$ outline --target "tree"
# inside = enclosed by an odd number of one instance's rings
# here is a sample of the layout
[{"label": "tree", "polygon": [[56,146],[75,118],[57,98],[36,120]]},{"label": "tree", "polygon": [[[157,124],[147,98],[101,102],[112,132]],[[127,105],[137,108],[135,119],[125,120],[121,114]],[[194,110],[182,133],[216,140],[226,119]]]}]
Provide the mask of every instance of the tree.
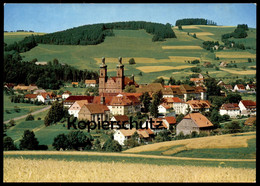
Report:
[{"label": "tree", "polygon": [[193,37],[193,38],[197,38],[196,34],[194,32]]},{"label": "tree", "polygon": [[28,115],[27,116],[25,120],[28,121],[34,120],[34,116],[30,114]]},{"label": "tree", "polygon": [[130,58],[129,60],[129,64],[132,65],[132,64],[136,64],[135,60],[133,59],[135,58]]},{"label": "tree", "polygon": [[205,85],[207,88],[207,94],[213,96],[220,96],[220,92],[221,88],[217,85],[217,80],[216,82],[215,78],[210,78],[212,77],[205,79]]},{"label": "tree", "polygon": [[80,148],[84,149],[85,150],[90,150],[92,146],[91,140],[91,136],[87,137],[83,132],[84,131],[72,131],[67,135],[68,143],[69,143],[68,147],[69,149],[80,150]]},{"label": "tree", "polygon": [[229,103],[239,103],[242,99],[241,95],[237,93],[232,93],[228,94],[226,98]]},{"label": "tree", "polygon": [[176,122],[178,123],[183,119],[184,115],[182,113],[180,114],[176,117]]},{"label": "tree", "polygon": [[238,121],[231,121],[233,122],[226,124],[228,125],[224,125],[226,126],[224,127],[227,133],[237,133],[241,131],[241,127]]},{"label": "tree", "polygon": [[38,149],[38,145],[39,143],[36,137],[35,136],[34,132],[29,130],[25,130],[21,140],[20,141],[19,148],[22,150],[36,150]]},{"label": "tree", "polygon": [[153,83],[161,83],[163,86],[165,81],[162,77],[159,78],[153,81]]},{"label": "tree", "polygon": [[48,126],[59,121],[64,117],[66,113],[62,103],[60,103],[57,101],[55,101],[52,105],[49,111],[45,117],[44,120],[45,125]]},{"label": "tree", "polygon": [[17,149],[12,138],[8,136],[5,136],[3,139],[3,147],[4,151],[13,150],[17,150]]},{"label": "tree", "polygon": [[122,146],[118,143],[119,142],[114,140],[110,138],[108,139],[107,139],[103,146],[103,150],[109,152],[118,152],[122,151]]},{"label": "tree", "polygon": [[160,132],[159,132],[155,138],[156,143],[157,142],[170,141],[171,139],[168,134],[168,131],[162,131]]},{"label": "tree", "polygon": [[217,109],[213,109],[211,113],[210,120],[213,124],[214,126],[214,127],[218,128],[219,127],[219,123],[223,120],[222,119],[221,115],[220,115],[218,110]]},{"label": "tree", "polygon": [[59,134],[59,135],[55,137],[53,142],[52,145],[56,150],[64,149],[62,150],[64,150],[68,148],[69,147],[69,143],[66,135],[64,134]]},{"label": "tree", "polygon": [[175,85],[176,84],[176,80],[171,76],[168,82],[168,85]]},{"label": "tree", "polygon": [[131,86],[127,85],[124,90],[124,92],[135,93],[136,91],[135,85],[129,85]]},{"label": "tree", "polygon": [[144,107],[144,112],[148,112],[151,102],[151,98],[148,92],[143,93],[140,97],[140,99]]}]

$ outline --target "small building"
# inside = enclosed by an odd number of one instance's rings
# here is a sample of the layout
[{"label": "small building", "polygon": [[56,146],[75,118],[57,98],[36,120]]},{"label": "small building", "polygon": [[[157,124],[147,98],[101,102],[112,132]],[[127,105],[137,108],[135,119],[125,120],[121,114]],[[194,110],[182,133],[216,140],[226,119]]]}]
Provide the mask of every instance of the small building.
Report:
[{"label": "small building", "polygon": [[45,62],[38,62],[38,61],[34,63],[37,65],[47,65],[49,63]]},{"label": "small building", "polygon": [[168,116],[164,118],[164,122],[167,126],[168,131],[172,125],[173,128],[177,127],[176,126],[177,122],[175,117],[173,116]]},{"label": "small building", "polygon": [[237,103],[226,103],[228,104],[224,104],[221,106],[219,111],[220,115],[225,115],[225,114],[230,116],[230,118],[235,118],[242,113],[239,112],[241,112],[239,107]]},{"label": "small building", "polygon": [[142,128],[146,128],[146,127],[150,129],[156,134],[159,132],[166,130],[169,128],[166,123],[166,120],[163,118],[152,118],[152,123],[150,123],[150,119],[148,119],[143,123]]},{"label": "small building", "polygon": [[171,112],[171,110],[172,110],[170,106],[165,103],[163,103],[159,105],[158,108],[158,113],[166,115],[164,114]]},{"label": "small building", "polygon": [[114,136],[114,140],[118,141],[120,145],[125,145],[125,141],[131,138],[131,137],[136,131],[139,136],[138,141],[140,142],[142,138],[142,140],[147,143],[147,142],[152,141],[154,134],[150,129],[140,129],[136,130],[136,128],[131,128],[133,129],[125,129],[115,130]]},{"label": "small building", "polygon": [[78,87],[79,83],[80,82],[73,82],[71,83],[73,87]]},{"label": "small building", "polygon": [[246,90],[244,85],[242,84],[237,84],[236,86],[235,84],[233,91],[235,92],[236,91],[241,92],[245,92]]},{"label": "small building", "polygon": [[97,83],[96,84],[96,80],[85,80],[85,83],[86,87],[95,87]]},{"label": "small building", "polygon": [[240,111],[241,111],[241,115],[247,116],[245,115],[256,115],[256,102],[251,100],[241,100],[238,105],[239,105]]},{"label": "small building", "polygon": [[25,100],[34,101],[36,100],[37,96],[37,94],[27,94],[24,96]]},{"label": "small building", "polygon": [[64,91],[62,95],[62,99],[67,99],[72,93],[69,91]]},{"label": "small building", "polygon": [[250,90],[255,91],[256,89],[256,85],[252,84],[247,84],[245,88],[247,89],[245,90]]},{"label": "small building", "polygon": [[189,135],[193,132],[195,131],[196,132],[199,134],[202,131],[210,132],[213,128],[213,124],[203,115],[199,113],[191,113],[187,115],[180,121],[181,122],[177,124],[176,129],[176,133],[178,136],[181,132],[185,135]]},{"label": "small building", "polygon": [[51,93],[47,92],[43,93],[41,93],[37,95],[37,98],[38,102],[43,102],[41,103],[48,104],[49,102],[53,102],[55,100],[55,96]]},{"label": "small building", "polygon": [[81,100],[79,101],[75,101],[73,105],[68,109],[68,112],[70,115],[74,115],[73,116],[78,118],[78,114],[80,110],[84,104],[88,104],[88,101],[86,100]]}]

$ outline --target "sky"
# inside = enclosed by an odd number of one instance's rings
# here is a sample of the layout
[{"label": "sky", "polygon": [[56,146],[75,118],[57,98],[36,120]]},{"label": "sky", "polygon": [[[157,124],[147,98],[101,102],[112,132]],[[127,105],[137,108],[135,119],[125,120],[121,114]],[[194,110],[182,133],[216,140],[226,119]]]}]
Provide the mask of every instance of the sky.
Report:
[{"label": "sky", "polygon": [[150,4],[151,3],[143,4],[136,3],[128,4],[65,4],[32,4],[14,4],[8,3],[4,5],[4,31],[28,30],[32,30],[36,32],[41,32],[48,33],[65,30],[71,28],[83,25],[99,23],[105,23],[123,21],[144,21],[161,23],[165,24],[168,23],[175,25],[176,20],[186,18],[203,18],[211,20],[217,23],[217,25],[230,26],[236,26],[239,24],[246,24],[252,28],[256,28],[256,5],[253,3],[198,3],[193,4],[188,3]]}]

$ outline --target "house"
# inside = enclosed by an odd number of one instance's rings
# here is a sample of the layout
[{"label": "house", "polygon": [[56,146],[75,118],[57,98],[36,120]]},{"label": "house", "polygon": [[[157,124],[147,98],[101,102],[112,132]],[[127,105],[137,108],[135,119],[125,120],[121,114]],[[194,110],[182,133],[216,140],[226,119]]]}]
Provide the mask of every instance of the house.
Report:
[{"label": "house", "polygon": [[222,86],[227,90],[228,90],[232,91],[233,89],[232,85],[226,84]]},{"label": "house", "polygon": [[163,118],[149,118],[151,119],[147,119],[142,125],[142,128],[147,128],[151,129],[156,135],[159,132],[166,130],[169,128],[166,123],[166,120]]},{"label": "house", "polygon": [[62,95],[62,99],[67,99],[72,93],[69,91],[64,91]]},{"label": "house", "polygon": [[151,97],[152,95],[153,94],[159,91],[162,91],[164,88],[161,83],[150,83],[150,84],[142,86],[142,87],[136,89],[136,92],[139,93],[143,93],[148,92]]},{"label": "house", "polygon": [[12,83],[6,83],[5,82],[4,87],[9,89],[9,90],[14,88],[15,85]]},{"label": "house", "polygon": [[152,141],[154,134],[150,129],[140,129],[136,130],[136,128],[126,130],[126,129],[115,130],[114,135],[114,140],[118,141],[120,145],[125,145],[125,141],[131,138],[131,137],[136,131],[139,136],[139,137],[138,141],[140,142],[142,140],[147,143],[148,141]]},{"label": "house", "polygon": [[120,127],[118,125],[122,126],[119,128],[123,128],[122,124],[123,124],[124,121],[124,127],[126,128],[130,128],[130,126],[129,119],[127,115],[116,115],[112,117],[111,120],[111,121],[115,121],[118,123],[115,125],[112,126],[114,127],[109,126],[113,129],[118,128]]},{"label": "house", "polygon": [[64,107],[68,107],[72,106],[76,101],[84,100],[86,100],[89,102],[87,103],[92,103],[94,98],[94,96],[70,96],[63,101],[63,105]]},{"label": "house", "polygon": [[173,107],[172,107],[174,110],[176,114],[184,114],[185,116],[188,106],[190,106],[178,97],[174,97],[173,99],[172,97],[173,103]]},{"label": "house", "polygon": [[158,113],[163,114],[165,114],[171,112],[171,110],[172,110],[170,106],[165,103],[163,103],[159,105],[158,108]]},{"label": "house", "polygon": [[18,84],[18,85],[13,87],[13,90],[17,90],[30,91],[37,90],[38,88],[36,85],[32,84],[28,85],[30,86],[26,86],[23,84]]},{"label": "house", "polygon": [[73,116],[78,118],[78,114],[80,110],[84,104],[88,104],[88,100],[78,100],[80,101],[75,101],[73,105],[68,109],[68,113],[71,115],[73,115]]},{"label": "house", "polygon": [[251,100],[241,100],[238,105],[240,109],[241,113],[241,115],[245,115],[243,116],[250,115],[256,115],[256,102]]},{"label": "house", "polygon": [[133,96],[128,96],[121,94],[117,94],[119,95],[115,96],[112,98],[108,107],[113,115],[124,115],[130,113],[138,112],[141,111],[141,104],[137,97]]},{"label": "house", "polygon": [[34,84],[30,84],[27,89],[27,91],[31,91],[36,90],[39,88]]},{"label": "house", "polygon": [[249,117],[244,123],[244,125],[251,126],[255,124],[256,124],[256,118],[254,115],[253,117]]},{"label": "house", "polygon": [[38,61],[34,63],[37,65],[47,65],[49,63],[45,62],[38,62]]},{"label": "house", "polygon": [[237,84],[236,86],[235,84],[233,91],[235,92],[236,91],[241,92],[245,92],[246,90],[244,85],[242,84]]},{"label": "house", "polygon": [[228,62],[221,62],[219,66],[222,67],[227,67],[228,66]]},{"label": "house", "polygon": [[197,86],[199,86],[203,85],[204,79],[205,78],[190,78],[190,81],[195,82],[193,83]]},{"label": "house", "polygon": [[209,111],[211,105],[208,100],[190,100],[186,102],[188,104],[191,111],[192,112],[196,112],[207,111],[205,112]]},{"label": "house", "polygon": [[174,129],[175,128],[177,121],[176,123],[176,118],[173,116],[168,116],[164,118],[163,118],[165,125],[166,123],[167,127],[168,131],[170,128],[171,125]]},{"label": "house", "polygon": [[37,98],[37,94],[26,94],[24,97],[25,100],[29,100],[31,103],[31,101],[35,101]]},{"label": "house", "polygon": [[100,66],[99,85],[99,94],[104,93],[122,93],[126,86],[129,85],[134,85],[135,87],[139,87],[139,85],[134,81],[134,77],[133,76],[131,80],[130,78],[125,76],[124,73],[124,66],[122,63],[122,59],[120,56],[119,61],[119,62],[116,67],[117,75],[117,76],[112,77],[108,77],[107,74],[107,66],[105,63],[105,59],[103,56],[102,60],[102,64]]},{"label": "house", "polygon": [[205,131],[210,132],[213,128],[213,124],[203,115],[199,113],[191,113],[187,115],[177,124],[176,129],[176,133],[178,136],[181,132],[185,135],[189,135],[193,132],[195,131],[196,132],[199,134],[201,131]]},{"label": "house", "polygon": [[83,105],[78,113],[78,118],[79,122],[81,120],[95,121],[97,125],[99,120],[101,122],[104,121],[109,121],[110,113],[110,112],[107,106],[102,104],[95,104],[91,103],[89,104],[85,104]]},{"label": "house", "polygon": [[41,93],[37,95],[37,98],[38,102],[43,102],[45,104],[49,104],[47,103],[51,102],[55,101],[55,97],[56,97],[53,93],[49,92],[44,92],[46,93]]},{"label": "house", "polygon": [[85,83],[86,87],[95,87],[97,85],[96,80],[85,80]]},{"label": "house", "polygon": [[240,112],[241,112],[239,107],[237,103],[226,103],[228,104],[224,104],[220,107],[219,111],[220,115],[225,115],[225,114],[230,116],[230,118],[236,118],[239,114],[240,116]]},{"label": "house", "polygon": [[71,83],[73,87],[78,87],[79,83],[80,82],[73,82]]},{"label": "house", "polygon": [[250,90],[255,91],[256,89],[256,85],[252,84],[247,84],[245,88],[247,89],[245,90]]}]

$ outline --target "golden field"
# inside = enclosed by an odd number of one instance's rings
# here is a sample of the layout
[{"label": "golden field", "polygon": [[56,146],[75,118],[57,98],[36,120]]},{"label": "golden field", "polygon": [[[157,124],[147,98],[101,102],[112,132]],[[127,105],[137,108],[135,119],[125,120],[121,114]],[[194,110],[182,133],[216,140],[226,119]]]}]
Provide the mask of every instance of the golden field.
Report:
[{"label": "golden field", "polygon": [[181,166],[171,165],[158,165],[116,162],[79,162],[75,161],[53,160],[51,159],[45,160],[25,159],[19,158],[4,158],[3,163],[4,164],[3,177],[3,182],[256,182],[256,170],[254,169],[235,168],[213,167]]},{"label": "golden field", "polygon": [[172,62],[179,62],[192,61],[197,59],[200,60],[200,58],[198,57],[193,57],[179,56],[169,56],[169,57]]},{"label": "golden field", "polygon": [[220,68],[221,70],[234,74],[245,75],[249,75],[256,74],[256,70],[248,70],[240,71],[224,68]]},{"label": "golden field", "polygon": [[[247,140],[251,139],[256,138],[255,132],[250,132],[246,134],[251,134],[253,135],[243,136],[234,136],[234,134],[223,135],[219,136],[212,136],[199,138],[185,139],[186,140],[169,141],[163,142],[141,146],[129,149],[123,152],[128,153],[137,153],[149,151],[165,151],[161,153],[164,155],[171,155],[179,152],[185,150],[198,149],[219,148],[235,148],[246,147],[248,146],[247,141]],[[169,149],[175,146],[180,146],[173,149]]]},{"label": "golden field", "polygon": [[183,65],[181,66],[176,66],[178,67],[170,66],[145,66],[137,67],[136,69],[140,70],[145,73],[154,72],[164,71],[167,70],[179,69],[190,68],[194,66],[188,65]]},{"label": "golden field", "polygon": [[217,52],[216,55],[217,57],[222,58],[256,58],[256,54],[254,54],[247,52]]}]

